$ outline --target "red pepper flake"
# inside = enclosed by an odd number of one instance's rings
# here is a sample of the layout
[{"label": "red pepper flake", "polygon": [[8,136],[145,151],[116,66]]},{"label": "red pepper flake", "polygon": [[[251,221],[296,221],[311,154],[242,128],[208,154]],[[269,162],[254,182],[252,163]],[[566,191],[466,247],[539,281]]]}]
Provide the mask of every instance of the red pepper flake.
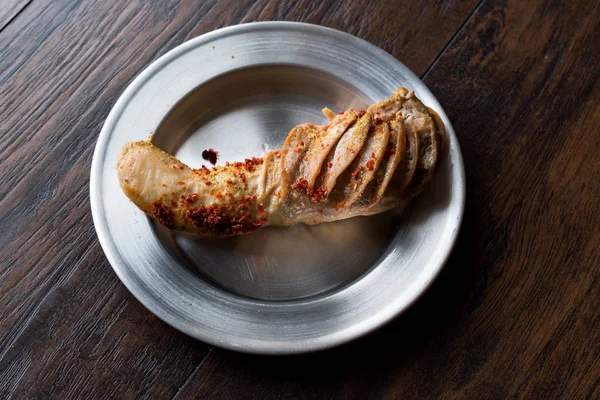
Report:
[{"label": "red pepper flake", "polygon": [[341,111],[337,114],[339,115],[343,115],[344,113],[344,111]]},{"label": "red pepper flake", "polygon": [[264,216],[266,215],[266,213],[262,205],[263,204],[257,204],[257,210],[259,213],[260,214]]},{"label": "red pepper flake", "polygon": [[332,168],[333,165],[332,162],[328,162],[327,164],[328,168]]},{"label": "red pepper flake", "polygon": [[183,164],[175,164],[171,167],[174,169],[180,169],[180,170],[184,169],[185,165]]},{"label": "red pepper flake", "polygon": [[193,169],[193,172],[197,174],[198,175],[202,176],[210,173],[210,171],[207,167],[203,165],[200,169]]},{"label": "red pepper flake", "polygon": [[312,198],[312,202],[316,203],[319,202],[323,201],[326,197],[327,193],[327,190],[325,186],[321,186],[320,188],[311,190],[310,194]]},{"label": "red pepper flake", "polygon": [[163,187],[167,187],[167,185],[163,183],[162,185]]},{"label": "red pepper flake", "polygon": [[251,157],[253,158],[247,159],[243,162],[239,162],[231,163],[227,162],[225,163],[226,167],[233,167],[232,174],[236,177],[238,177],[238,170],[245,169],[250,172],[253,172],[256,168],[257,165],[263,164],[264,160],[263,158]]},{"label": "red pepper flake", "polygon": [[215,196],[215,198],[218,198],[216,199],[221,200],[223,196],[222,192],[219,191]]},{"label": "red pepper flake", "polygon": [[386,156],[388,156],[388,157],[396,153],[397,149],[397,147],[395,146],[388,146],[388,148],[386,150]]},{"label": "red pepper flake", "polygon": [[184,182],[180,180],[181,181],[177,181],[177,184],[182,185],[183,185],[186,183]]},{"label": "red pepper flake", "polygon": [[209,180],[205,180],[204,182],[206,186],[207,185],[208,186],[212,184],[213,183]]},{"label": "red pepper flake", "polygon": [[297,183],[292,186],[292,188],[296,191],[301,194],[307,194],[309,185],[307,180],[303,178],[301,178]]},{"label": "red pepper flake", "polygon": [[307,162],[308,160],[308,156],[306,156],[302,159]]},{"label": "red pepper flake", "polygon": [[202,157],[203,159],[208,161],[213,165],[215,165],[217,161],[218,157],[218,152],[211,148],[202,152]]},{"label": "red pepper flake", "polygon": [[366,110],[360,110],[358,114],[357,115],[359,118],[364,116],[366,114]]},{"label": "red pepper flake", "polygon": [[254,171],[255,167],[255,166],[263,164],[264,160],[261,158],[253,157],[250,159],[246,159],[245,161],[245,165],[246,169],[250,172]]},{"label": "red pepper flake", "polygon": [[298,153],[302,150],[301,149],[299,146],[295,148],[294,151],[294,152]]},{"label": "red pepper flake", "polygon": [[186,210],[185,216],[192,224],[203,232],[210,233],[216,235],[232,235],[251,232],[257,229],[266,222],[266,217],[258,221],[254,221],[246,215],[240,216],[234,216],[227,212],[227,208],[214,205]]},{"label": "red pepper flake", "polygon": [[[364,166],[360,165],[351,175],[352,178],[354,179],[358,179],[359,174],[364,170]],[[350,185],[352,185],[351,183]]]},{"label": "red pepper flake", "polygon": [[159,201],[155,201],[152,205],[151,213],[152,217],[156,220],[162,225],[170,229],[174,228],[174,215],[173,211],[169,209]]},{"label": "red pepper flake", "polygon": [[372,160],[369,160],[366,164],[367,169],[371,171],[374,169],[375,164],[375,160],[371,159]]},{"label": "red pepper flake", "polygon": [[383,121],[379,116],[375,118],[375,124],[381,124]]},{"label": "red pepper flake", "polygon": [[380,185],[383,183],[383,179],[379,178],[377,180],[377,184]]},{"label": "red pepper flake", "polygon": [[338,203],[337,207],[340,208],[345,208],[346,206],[346,202],[344,201],[342,201]]},{"label": "red pepper flake", "polygon": [[300,144],[302,146],[306,145],[305,144],[304,141],[301,141]]},{"label": "red pepper flake", "polygon": [[198,197],[198,193],[194,193],[190,195],[181,195],[182,201],[189,204],[195,202]]}]

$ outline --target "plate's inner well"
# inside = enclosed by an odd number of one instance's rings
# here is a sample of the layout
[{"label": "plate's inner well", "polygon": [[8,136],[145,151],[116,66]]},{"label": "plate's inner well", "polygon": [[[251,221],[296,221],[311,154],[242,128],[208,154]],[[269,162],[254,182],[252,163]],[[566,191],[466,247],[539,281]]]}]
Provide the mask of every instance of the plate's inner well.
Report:
[{"label": "plate's inner well", "polygon": [[[264,155],[268,150],[280,148],[292,127],[307,122],[327,124],[320,110],[326,106],[336,111],[365,108],[373,100],[366,98],[355,88],[328,73],[290,65],[268,65],[237,70],[220,76],[195,89],[172,108],[155,132],[152,142],[194,168],[211,165],[201,157],[202,151],[211,148],[219,152],[218,164]],[[245,236],[226,238],[206,239],[178,232],[172,232],[155,224],[156,237],[184,263],[205,279],[230,292],[247,297],[272,300],[288,300],[308,297],[337,289],[354,281],[377,263],[396,233],[399,214],[391,212],[369,217],[361,217],[313,226],[301,225],[287,228],[267,227]]]}]

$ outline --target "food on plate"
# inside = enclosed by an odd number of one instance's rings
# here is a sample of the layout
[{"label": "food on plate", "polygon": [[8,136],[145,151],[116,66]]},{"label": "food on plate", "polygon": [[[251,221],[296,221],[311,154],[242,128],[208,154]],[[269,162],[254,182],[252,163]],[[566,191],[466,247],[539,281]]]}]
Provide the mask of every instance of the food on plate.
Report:
[{"label": "food on plate", "polygon": [[281,149],[268,152],[265,156],[209,168],[193,169],[146,141],[126,143],[118,155],[117,168],[120,185],[129,199],[146,214],[168,228],[201,234],[218,236],[246,234],[264,226],[288,226],[300,223],[314,224],[379,213],[398,207],[423,191],[432,178],[439,161],[445,138],[444,128],[436,114],[405,88],[399,88],[389,98],[360,111],[349,110],[336,114],[327,108],[322,111],[330,122],[325,126],[306,123],[292,129]]}]

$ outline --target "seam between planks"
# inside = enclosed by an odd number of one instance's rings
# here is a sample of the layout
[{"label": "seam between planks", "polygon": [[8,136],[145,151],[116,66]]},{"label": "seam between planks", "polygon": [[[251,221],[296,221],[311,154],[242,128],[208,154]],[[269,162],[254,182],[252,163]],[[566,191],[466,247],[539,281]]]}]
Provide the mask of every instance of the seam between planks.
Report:
[{"label": "seam between planks", "polygon": [[461,33],[470,20],[474,17],[486,0],[480,0],[477,6],[473,9],[469,15],[457,30],[444,47],[429,66],[419,79],[424,80],[429,73],[437,64],[441,57],[442,57],[455,41],[460,33]]},{"label": "seam between planks", "polygon": [[184,388],[189,382],[195,374],[205,362],[213,351],[214,347],[210,347],[206,354],[190,374],[176,392],[171,399],[172,400],[176,400],[179,395]]},{"label": "seam between planks", "polygon": [[8,26],[12,23],[12,21],[16,19],[33,1],[34,0],[28,0],[19,10],[4,23],[4,25],[0,26],[0,33]]}]

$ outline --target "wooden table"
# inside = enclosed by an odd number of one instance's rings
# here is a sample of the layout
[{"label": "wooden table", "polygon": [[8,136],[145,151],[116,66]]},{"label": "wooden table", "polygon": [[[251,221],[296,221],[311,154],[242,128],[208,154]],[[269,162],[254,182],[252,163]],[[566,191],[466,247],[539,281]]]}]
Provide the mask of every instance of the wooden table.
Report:
[{"label": "wooden table", "polygon": [[[172,398],[261,399],[494,398],[600,398],[600,2],[589,0],[440,0],[382,1],[163,0],[1,0],[0,15],[0,398]],[[414,307],[381,330],[351,344],[320,353],[293,357],[263,357],[238,354],[211,347],[181,334],[154,317],[122,285],[105,258],[94,231],[89,205],[89,173],[94,145],[107,114],[128,83],[152,61],[184,41],[222,26],[261,20],[303,21],[340,29],[370,41],[397,57],[425,81],[446,109],[460,140],[467,176],[467,207],[459,242],[438,281]]]}]

